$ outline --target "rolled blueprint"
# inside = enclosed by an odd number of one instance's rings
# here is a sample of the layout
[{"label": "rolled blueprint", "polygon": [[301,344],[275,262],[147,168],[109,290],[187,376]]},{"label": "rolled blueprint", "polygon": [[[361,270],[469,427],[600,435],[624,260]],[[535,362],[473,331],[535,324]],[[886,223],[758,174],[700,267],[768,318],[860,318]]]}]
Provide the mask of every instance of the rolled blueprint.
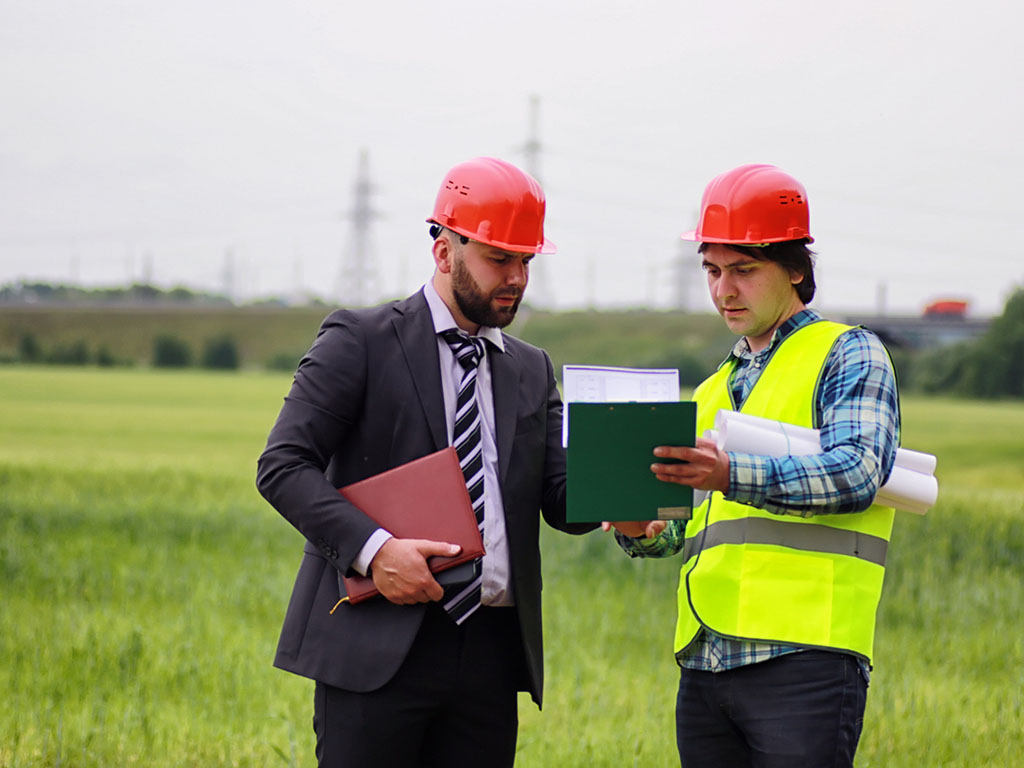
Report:
[{"label": "rolled blueprint", "polygon": [[[790,455],[806,455],[822,452],[817,434],[810,436],[780,429],[767,428],[745,419],[726,419],[720,418],[724,411],[720,411],[716,419],[719,446],[726,450],[734,450],[757,455],[777,456]],[[781,427],[781,422],[770,422]]]},{"label": "rolled blueprint", "polygon": [[897,450],[896,462],[896,466],[919,473],[927,475],[934,475],[937,461],[934,455],[901,448]]},{"label": "rolled blueprint", "polygon": [[876,502],[918,514],[925,514],[928,508],[936,502],[938,491],[938,483],[934,476],[921,473],[899,466],[894,466],[889,478],[876,494]]},{"label": "rolled blueprint", "polygon": [[[706,431],[704,436],[713,439],[722,450],[776,457],[787,455],[808,455],[821,452],[819,430],[784,423],[729,410],[720,410],[715,419],[715,429]],[[932,455],[901,448],[897,450],[894,468],[889,478],[876,494],[876,502],[917,514],[925,514],[937,499],[938,484],[934,474],[937,459]],[[695,495],[694,506],[700,503]]]}]

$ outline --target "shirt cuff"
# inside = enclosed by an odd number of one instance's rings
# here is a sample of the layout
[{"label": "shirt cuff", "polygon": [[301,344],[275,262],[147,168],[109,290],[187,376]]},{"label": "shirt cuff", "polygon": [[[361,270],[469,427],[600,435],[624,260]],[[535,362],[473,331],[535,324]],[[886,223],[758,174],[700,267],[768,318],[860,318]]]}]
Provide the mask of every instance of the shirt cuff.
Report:
[{"label": "shirt cuff", "polygon": [[729,500],[760,508],[764,506],[767,496],[768,463],[771,459],[765,456],[734,452],[729,451],[728,455],[729,459],[729,490],[724,496]]},{"label": "shirt cuff", "polygon": [[658,536],[652,538],[640,537],[635,538],[626,535],[616,530],[614,533],[615,540],[623,551],[628,555],[633,558],[646,556],[659,553],[664,549],[664,545]]},{"label": "shirt cuff", "polygon": [[352,563],[351,566],[356,572],[363,576],[367,576],[369,572],[371,562],[381,548],[388,540],[392,538],[391,534],[380,527],[369,536],[357,556]]}]

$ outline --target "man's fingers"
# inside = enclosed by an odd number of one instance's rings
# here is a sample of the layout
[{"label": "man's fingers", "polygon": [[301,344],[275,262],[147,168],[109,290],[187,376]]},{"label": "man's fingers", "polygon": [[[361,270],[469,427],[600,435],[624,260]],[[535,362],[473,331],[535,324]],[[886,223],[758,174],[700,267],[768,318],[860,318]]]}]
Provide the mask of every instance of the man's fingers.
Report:
[{"label": "man's fingers", "polygon": [[667,522],[660,520],[655,520],[647,524],[645,531],[646,538],[654,538],[664,531],[667,526]]},{"label": "man's fingers", "polygon": [[428,585],[425,590],[425,596],[427,601],[438,601],[444,596],[444,591],[440,584],[436,580],[432,580],[431,584]]},{"label": "man's fingers", "polygon": [[660,458],[667,458],[676,459],[682,461],[687,461],[691,459],[695,451],[695,448],[684,446],[659,446],[653,449],[654,455]]},{"label": "man's fingers", "polygon": [[618,521],[610,522],[606,521],[601,523],[603,531],[610,531],[613,527],[621,533],[634,538],[638,538],[646,536],[645,531],[648,530],[651,521],[644,521],[640,522],[634,521]]},{"label": "man's fingers", "polygon": [[455,556],[461,551],[461,547],[456,544],[426,540],[416,540],[415,544],[417,549],[424,558],[434,556]]},{"label": "man's fingers", "polygon": [[409,604],[440,600],[443,596],[443,589],[430,572],[426,558],[433,556],[454,556],[462,550],[459,546],[451,543],[426,540],[412,540],[391,538],[387,541],[372,562],[371,575],[377,587],[389,601],[401,604]]},{"label": "man's fingers", "polygon": [[729,487],[729,461],[728,454],[717,447],[714,441],[699,437],[697,447],[667,446],[657,446],[653,452],[656,457],[678,459],[680,463],[654,463],[649,466],[659,481],[681,484],[702,490],[727,492]]},{"label": "man's fingers", "polygon": [[689,473],[690,470],[689,465],[683,464],[664,464],[656,463],[651,465],[651,470],[657,474],[662,474],[681,475]]}]

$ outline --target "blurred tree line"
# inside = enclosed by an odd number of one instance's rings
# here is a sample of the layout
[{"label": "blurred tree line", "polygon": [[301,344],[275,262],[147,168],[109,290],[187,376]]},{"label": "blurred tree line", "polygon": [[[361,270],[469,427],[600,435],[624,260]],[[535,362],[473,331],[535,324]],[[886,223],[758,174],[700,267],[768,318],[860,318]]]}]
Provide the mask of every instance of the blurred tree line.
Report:
[{"label": "blurred tree line", "polygon": [[[233,338],[225,335],[213,337],[206,340],[199,355],[186,340],[171,334],[164,333],[154,338],[150,363],[154,368],[184,368],[196,366],[216,370],[234,370],[240,368],[241,360],[237,343]],[[67,343],[57,343],[46,349],[33,333],[25,333],[20,338],[16,358],[4,359],[0,362],[15,362],[35,364],[78,365],[96,365],[100,367],[127,366],[134,365],[134,361],[117,357],[107,345],[101,344],[92,349],[86,340],[80,339]]]},{"label": "blurred tree line", "polygon": [[165,290],[146,283],[137,283],[126,286],[88,288],[76,285],[35,282],[17,282],[0,286],[0,304],[16,305],[65,304],[110,306],[115,305],[193,304],[211,306],[229,306],[233,303],[223,295],[196,291],[180,286]]},{"label": "blurred tree line", "polygon": [[[66,320],[61,332],[26,325],[9,327],[10,346],[0,351],[0,363],[30,363],[109,366],[145,364],[161,368],[199,367],[216,370],[234,370],[246,366],[293,372],[312,339],[319,317],[319,308],[301,310],[270,307],[253,312],[252,308],[214,307],[207,316],[198,304],[179,312],[163,313],[155,324],[141,325],[144,314],[132,314],[133,310],[97,311],[97,320],[76,315],[77,320]],[[717,316],[635,310],[615,312],[542,312],[524,308],[509,332],[548,351],[558,373],[564,363],[679,369],[682,385],[691,387],[711,373],[723,359],[734,339]],[[1024,289],[1018,289],[1008,300],[1002,313],[981,338],[951,346],[891,350],[903,391],[985,398],[1024,398]],[[141,344],[129,355],[122,342],[127,330],[134,330]],[[96,323],[106,323],[107,334],[95,334]],[[67,286],[46,286],[60,294]],[[132,292],[140,286],[109,290]],[[186,332],[185,320],[196,321]],[[263,342],[255,351],[253,340]],[[236,317],[237,323],[220,322]],[[133,327],[123,325],[127,316]]]}]

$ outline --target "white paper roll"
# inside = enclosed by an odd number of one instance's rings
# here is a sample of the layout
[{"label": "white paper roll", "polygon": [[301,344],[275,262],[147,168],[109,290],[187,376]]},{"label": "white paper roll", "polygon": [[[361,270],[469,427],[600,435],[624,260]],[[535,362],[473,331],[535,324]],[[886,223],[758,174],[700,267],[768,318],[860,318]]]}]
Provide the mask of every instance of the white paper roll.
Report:
[{"label": "white paper roll", "polygon": [[[786,435],[793,444],[794,450],[787,451],[783,454],[764,452],[763,455],[802,455],[820,451],[820,435],[819,430],[784,423],[739,412],[722,410],[716,415],[717,432],[707,431],[705,436],[711,433],[718,437],[720,432],[727,432],[731,427],[735,439],[738,430],[741,440],[730,440],[730,445],[744,445],[747,433],[743,427],[737,427],[736,424],[749,425],[768,433]],[[937,464],[935,455],[898,447],[894,465],[926,475],[933,475]],[[808,451],[809,443],[817,446],[814,451]],[[718,442],[721,448],[724,440],[719,438]],[[757,453],[757,451],[746,451],[742,452]],[[734,447],[726,450],[739,450]]]},{"label": "white paper roll", "polygon": [[[775,457],[787,455],[809,455],[821,452],[819,431],[734,411],[720,410],[715,417],[715,430],[706,431],[705,436],[714,435],[717,444],[722,450]],[[916,514],[924,514],[937,500],[938,484],[934,474],[936,459],[934,455],[898,448],[892,474],[876,495],[877,502]],[[694,507],[698,504],[695,496]]]},{"label": "white paper roll", "polygon": [[926,475],[933,475],[937,465],[937,461],[934,455],[902,448],[897,450],[895,466],[903,468]]},{"label": "white paper roll", "polygon": [[767,430],[746,420],[726,420],[719,430],[719,441],[721,449],[768,456],[807,455],[821,452],[820,444],[815,440],[808,440],[804,434],[799,436],[780,430]]},{"label": "white paper roll", "polygon": [[724,425],[740,423],[768,431],[784,435],[790,439],[800,442],[819,443],[818,430],[759,417],[741,412],[725,410],[721,410],[716,414],[715,426],[720,431],[724,429]]},{"label": "white paper roll", "polygon": [[933,506],[937,499],[938,491],[938,485],[935,477],[900,467],[894,467],[889,478],[879,491],[876,497],[876,501],[881,501],[893,506],[903,508],[908,505],[921,506],[925,508]]}]

